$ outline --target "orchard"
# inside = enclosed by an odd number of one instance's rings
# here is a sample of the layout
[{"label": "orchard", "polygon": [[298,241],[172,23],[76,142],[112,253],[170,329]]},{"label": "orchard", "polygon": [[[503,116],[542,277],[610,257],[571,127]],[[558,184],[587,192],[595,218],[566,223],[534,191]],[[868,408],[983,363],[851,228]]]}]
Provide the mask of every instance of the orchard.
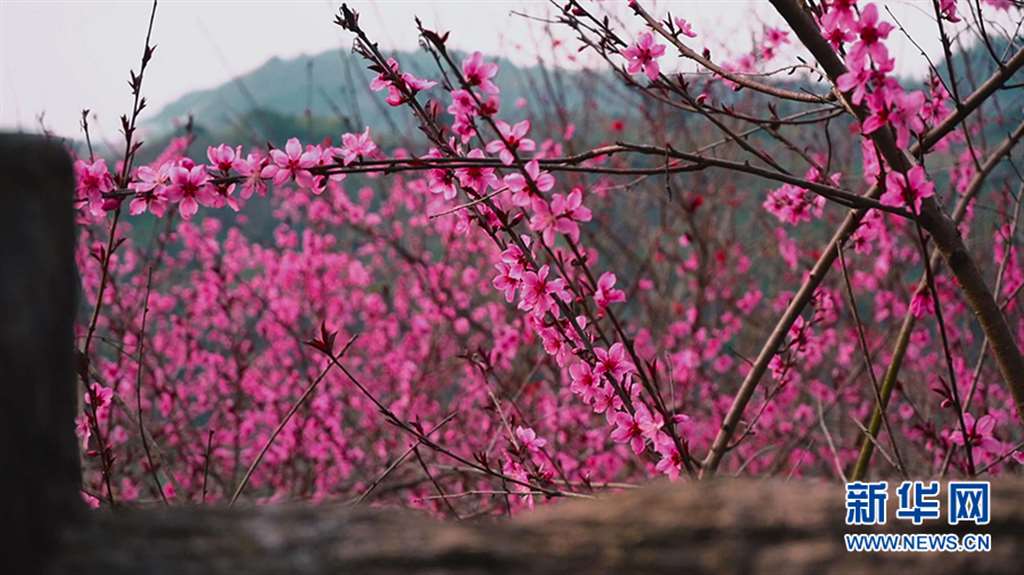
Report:
[{"label": "orchard", "polygon": [[[556,82],[538,88],[535,103],[504,98],[501,67],[491,55],[452,50],[448,33],[418,24],[420,46],[436,67],[425,73],[382,49],[356,9],[341,5],[334,22],[374,77],[365,89],[415,123],[416,133],[398,146],[382,144],[388,126],[361,126],[319,142],[296,137],[252,148],[228,141],[200,149],[188,127],[145,162],[138,121],[146,114],[145,77],[162,55],[151,33],[129,82],[135,104],[121,119],[122,146],[115,158],[94,148],[87,123],[75,163],[81,309],[75,332],[84,499],[93,506],[344,501],[426,509],[439,516],[515,515],[551,501],[632,489],[647,481],[699,482],[718,475],[823,480],[989,478],[1020,473],[1024,460],[1024,316],[1020,307],[1024,275],[1019,245],[1022,194],[1021,5],[1009,0],[919,2],[943,53],[920,82],[899,76],[892,42],[907,31],[880,2],[771,0],[781,25],[756,24],[752,50],[723,57],[710,48],[718,31],[690,24],[685,3],[567,1],[554,3],[537,25],[569,33],[574,42],[551,42],[554,65],[583,66],[595,82],[583,101],[569,105]],[[248,233],[247,210],[261,204],[274,216],[270,238]],[[580,119],[602,99],[620,100],[628,115]]]}]

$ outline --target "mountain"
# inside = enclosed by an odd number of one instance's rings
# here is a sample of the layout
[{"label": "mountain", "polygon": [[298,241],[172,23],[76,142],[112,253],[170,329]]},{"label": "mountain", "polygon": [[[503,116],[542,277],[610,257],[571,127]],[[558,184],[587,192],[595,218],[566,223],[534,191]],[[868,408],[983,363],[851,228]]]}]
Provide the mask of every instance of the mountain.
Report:
[{"label": "mountain", "polygon": [[[138,157],[143,164],[154,158],[190,114],[194,117],[195,140],[190,154],[201,159],[207,146],[223,143],[263,146],[268,142],[281,147],[290,136],[314,143],[330,137],[337,143],[340,134],[372,127],[374,140],[385,150],[413,143],[412,149],[422,152],[426,143],[405,106],[393,108],[384,103],[384,93],[373,93],[368,86],[375,74],[366,69],[366,61],[354,54],[337,50],[291,59],[273,58],[258,68],[212,89],[188,93],[149,118],[145,125],[150,134]],[[578,128],[566,153],[578,152],[619,139],[629,141],[675,140],[673,134],[696,133],[700,142],[677,141],[677,145],[698,145],[721,137],[699,116],[654,102],[629,87],[607,70],[599,72],[538,66],[521,67],[499,58],[501,69],[497,79],[502,95],[501,116],[509,122],[531,117],[535,139],[561,134],[569,121]],[[993,146],[1024,118],[1021,72],[997,96],[997,106],[987,105],[987,121],[980,125],[973,116],[970,125],[977,131],[975,141],[985,147]],[[966,95],[996,69],[986,47],[976,43],[966,54],[956,54],[959,92]],[[270,239],[276,222],[267,202],[257,203],[247,209],[246,231],[254,238]],[[422,77],[440,78],[436,63],[427,52],[394,54],[405,70]],[[706,177],[739,185],[749,178],[712,170]],[[776,113],[781,116],[807,108],[803,105],[777,101]],[[763,80],[799,90],[800,81],[781,81],[771,77]],[[941,190],[947,188],[945,169],[934,172]],[[447,102],[440,86],[423,94]],[[725,103],[738,95],[724,89],[716,94]],[[234,216],[225,209],[210,216],[230,221]],[[920,83],[903,79],[902,84],[909,89],[921,88]],[[142,222],[138,229],[141,234],[151,234],[151,225]],[[935,62],[948,86],[944,61]],[[1011,168],[1005,163],[997,169],[997,179]],[[841,118],[835,134],[850,123],[848,118]],[[752,141],[763,143],[764,133],[751,136]],[[939,163],[950,165],[954,159],[939,157]],[[970,67],[966,72],[961,60],[965,55]],[[1001,55],[1005,44],[993,47]],[[519,98],[525,99],[524,109],[519,109]],[[680,130],[689,124],[699,130]],[[455,60],[462,61],[463,54],[454,54]],[[753,184],[763,188],[763,180]]]},{"label": "mountain", "polygon": [[[142,162],[155,156],[191,113],[197,140],[192,150],[204,150],[207,145],[227,142],[252,146],[281,145],[291,136],[310,142],[331,138],[336,142],[340,134],[372,127],[374,138],[384,149],[425,141],[406,107],[392,108],[384,102],[384,94],[371,92],[369,85],[375,74],[367,69],[367,61],[353,53],[340,49],[291,59],[272,58],[258,68],[214,88],[187,93],[144,121],[150,140],[140,152]],[[570,121],[577,127],[574,145],[580,149],[618,139],[649,141],[651,134],[631,132],[650,125],[653,117],[667,136],[677,127],[691,122],[703,126],[705,119],[653,102],[622,83],[611,71],[574,70],[542,65],[518,66],[502,58],[493,58],[501,67],[496,80],[501,89],[502,117],[509,121],[532,117],[535,137],[559,135]],[[956,53],[959,93],[967,94],[996,68],[987,47],[978,41],[963,53]],[[997,98],[1003,122],[986,122],[983,134],[998,140],[1021,119],[1024,89],[1004,89]],[[393,53],[405,71],[436,80],[441,76],[433,57],[425,51]],[[773,76],[764,80],[797,90],[803,87],[798,77],[782,80]],[[781,116],[805,107],[777,101],[775,111]],[[440,86],[423,94],[447,102]],[[725,104],[737,96],[725,89],[717,95]],[[948,86],[945,61],[937,61],[936,67]],[[997,42],[992,51],[1001,56],[1006,50],[1005,42]],[[920,86],[920,81],[902,80],[909,90]],[[1019,88],[1024,73],[1018,73],[1010,84]],[[626,132],[612,131],[621,119]],[[465,55],[454,53],[452,58],[459,63]]]},{"label": "mountain", "polygon": [[[371,126],[375,140],[385,149],[413,142],[425,143],[406,107],[393,108],[384,102],[385,94],[372,92],[368,86],[376,74],[367,69],[367,63],[361,56],[342,50],[330,50],[319,54],[288,59],[272,58],[258,68],[211,89],[189,92],[143,121],[150,134],[148,145],[139,154],[143,162],[155,156],[172,133],[179,132],[190,114],[194,118],[195,150],[202,150],[211,145],[226,142],[260,147],[269,142],[280,147],[289,137],[298,137],[306,142],[320,141]],[[534,137],[560,136],[570,122],[576,127],[574,143],[579,149],[619,139],[645,141],[651,134],[634,132],[650,125],[653,118],[666,135],[685,122],[703,124],[704,118],[652,101],[626,85],[610,70],[569,69],[547,65],[518,66],[504,58],[488,56],[501,67],[495,82],[501,87],[501,117],[509,122],[531,117]],[[393,53],[405,71],[436,80],[442,76],[432,55],[422,51]],[[425,97],[439,99],[444,107],[448,101],[440,86],[424,93]],[[801,89],[801,80],[770,80],[791,89]],[[775,108],[782,116],[797,109],[784,101]],[[725,104],[737,96],[725,89],[718,95]],[[452,53],[454,61],[461,62],[466,54]]]},{"label": "mountain", "polygon": [[[407,109],[389,107],[384,101],[385,94],[372,92],[368,86],[376,74],[368,70],[366,61],[357,55],[338,50],[331,50],[312,56],[302,56],[292,59],[273,58],[258,68],[212,89],[190,92],[165,107],[144,123],[151,133],[166,135],[179,128],[191,113],[199,135],[216,134],[226,141],[261,145],[267,141],[278,143],[292,135],[312,142],[328,136],[336,138],[343,131],[360,131],[366,126],[372,126],[376,139],[397,140],[414,135],[415,127]],[[535,112],[552,108],[555,90],[563,109],[578,110],[595,83],[607,80],[592,72],[544,68],[540,66],[520,67],[502,59],[495,59],[502,68],[498,78],[505,114],[522,97],[530,108],[512,117],[538,116]],[[404,69],[422,77],[438,78],[437,65],[427,52],[395,54]],[[619,116],[631,108],[620,101],[590,97],[605,114]],[[455,54],[455,61],[461,61],[463,54]],[[438,87],[427,95],[439,93]]]}]

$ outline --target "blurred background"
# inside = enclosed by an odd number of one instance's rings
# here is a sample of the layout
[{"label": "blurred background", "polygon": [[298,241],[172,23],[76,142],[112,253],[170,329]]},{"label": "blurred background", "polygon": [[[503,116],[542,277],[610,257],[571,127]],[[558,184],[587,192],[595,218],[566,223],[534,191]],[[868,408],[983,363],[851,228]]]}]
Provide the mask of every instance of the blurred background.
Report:
[{"label": "blurred background", "polygon": [[[353,91],[348,80],[363,73],[364,65],[349,57],[351,43],[333,22],[341,2],[215,1],[163,0],[159,6],[153,34],[158,48],[143,88],[150,107],[142,118],[149,134],[166,135],[188,112],[195,115],[197,125],[218,131],[251,123],[242,140],[252,140],[287,118],[251,119],[252,112],[302,118],[309,107],[312,116],[337,119],[340,113],[367,125],[377,125],[380,103],[358,84]],[[81,110],[88,107],[94,140],[118,141],[118,117],[132,106],[127,71],[137,65],[151,6],[149,1],[3,1],[0,5],[0,60],[0,130],[40,131],[42,125],[61,137],[79,138]],[[479,50],[522,68],[516,74],[502,73],[503,82],[540,67],[580,68],[594,63],[591,55],[577,55],[578,43],[564,26],[549,26],[543,21],[558,14],[554,5],[546,1],[464,1],[356,0],[348,3],[361,14],[365,28],[387,51],[416,51],[416,16],[428,27],[451,32],[450,45],[457,50]],[[779,23],[768,2],[694,0],[649,3],[656,13],[665,10],[690,21],[699,35],[693,45],[710,48],[717,61],[751,50],[754,29]],[[934,61],[942,60],[929,2],[885,2],[886,7]],[[921,78],[928,69],[917,48],[897,31],[890,40],[900,74]],[[637,30],[636,19],[626,13],[626,2],[604,3],[603,9],[622,16],[627,29]],[[406,65],[432,73],[434,64],[423,56]]]}]

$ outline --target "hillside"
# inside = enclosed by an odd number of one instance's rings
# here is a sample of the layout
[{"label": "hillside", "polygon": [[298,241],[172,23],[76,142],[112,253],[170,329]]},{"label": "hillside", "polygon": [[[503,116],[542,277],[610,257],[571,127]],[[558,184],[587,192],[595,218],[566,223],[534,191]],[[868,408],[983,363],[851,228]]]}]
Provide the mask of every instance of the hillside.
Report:
[{"label": "hillside", "polygon": [[[150,151],[182,125],[191,113],[200,145],[227,141],[253,145],[278,144],[295,135],[309,142],[372,126],[376,139],[385,146],[401,144],[416,136],[415,127],[406,111],[385,105],[382,95],[370,91],[369,84],[374,75],[359,56],[340,49],[291,59],[272,58],[258,68],[211,89],[187,93],[144,121],[147,128],[159,136],[151,139]],[[502,114],[507,118],[546,118],[555,107],[567,111],[563,121],[572,121],[601,140],[615,120],[627,120],[635,114],[637,94],[625,87],[609,72],[578,71],[536,65],[523,68],[497,57],[502,70],[496,79],[502,90]],[[961,92],[971,88],[995,68],[986,49],[978,44],[968,50],[969,73],[958,81]],[[437,65],[428,53],[421,51],[395,54],[405,69],[422,76],[437,78]],[[1010,123],[1021,115],[1022,90],[1004,90],[997,100]],[[562,126],[540,125],[548,135],[556,135]],[[519,113],[508,113],[522,97],[526,108]],[[945,77],[945,63],[936,61],[937,70]],[[687,121],[678,114],[668,114],[672,121]],[[779,81],[794,88],[797,82]],[[1006,49],[1001,45],[995,46],[997,52]]]},{"label": "hillside", "polygon": [[[224,136],[223,140],[255,144],[296,136],[312,141],[372,125],[377,139],[396,140],[413,135],[413,126],[407,111],[388,107],[381,95],[371,91],[368,86],[375,74],[366,69],[366,62],[356,55],[332,49],[319,54],[288,59],[272,58],[260,67],[212,89],[190,92],[165,107],[146,121],[146,126],[158,134],[167,134],[183,124],[189,113],[193,116],[198,133]],[[590,72],[551,70],[536,66],[524,68],[498,58],[501,69],[498,80],[506,113],[522,97],[529,108],[519,115],[536,117],[541,109],[551,109],[554,101],[547,95],[555,91],[563,108],[579,111],[587,87],[607,79]],[[405,69],[421,76],[436,77],[436,64],[426,52],[396,54]],[[606,93],[592,99],[606,116],[619,116],[631,109],[622,102],[623,94]]]}]

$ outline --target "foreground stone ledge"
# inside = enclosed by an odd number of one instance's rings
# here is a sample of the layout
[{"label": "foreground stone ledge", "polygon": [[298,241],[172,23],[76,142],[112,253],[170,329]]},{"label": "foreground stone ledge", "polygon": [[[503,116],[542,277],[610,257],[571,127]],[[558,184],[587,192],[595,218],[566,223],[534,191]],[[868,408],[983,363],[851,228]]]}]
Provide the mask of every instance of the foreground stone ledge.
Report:
[{"label": "foreground stone ledge", "polygon": [[919,527],[894,518],[896,496],[890,495],[889,523],[872,531],[888,533],[978,532],[991,534],[993,550],[987,553],[847,553],[842,534],[872,530],[844,526],[844,487],[834,483],[799,481],[718,480],[704,483],[656,483],[638,490],[606,495],[597,500],[555,502],[513,519],[486,519],[467,522],[440,521],[412,511],[331,505],[311,506],[291,505],[227,509],[188,507],[94,512],[82,524],[66,528],[51,572],[91,574],[250,574],[545,573],[894,573],[1020,573],[1024,544],[1024,482],[1018,480],[994,481],[990,525],[947,526],[944,516]]}]

